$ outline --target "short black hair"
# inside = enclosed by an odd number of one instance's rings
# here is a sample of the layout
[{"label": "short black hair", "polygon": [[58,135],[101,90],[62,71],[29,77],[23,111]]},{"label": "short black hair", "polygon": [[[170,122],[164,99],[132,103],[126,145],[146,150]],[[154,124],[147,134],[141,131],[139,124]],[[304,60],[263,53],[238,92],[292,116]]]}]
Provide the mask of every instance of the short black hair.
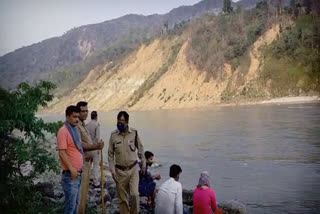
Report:
[{"label": "short black hair", "polygon": [[126,122],[129,122],[129,114],[125,111],[120,111],[117,116],[118,121],[122,116],[124,117]]},{"label": "short black hair", "polygon": [[97,111],[92,111],[91,114],[91,119],[96,119],[97,117]]},{"label": "short black hair", "polygon": [[150,159],[149,158],[154,156],[154,154],[152,152],[148,151],[147,150],[144,154],[146,159]]},{"label": "short black hair", "polygon": [[79,101],[81,102],[78,102],[76,106],[80,108],[80,107],[85,106],[89,105],[88,104],[88,103],[84,101]]},{"label": "short black hair", "polygon": [[172,164],[170,168],[170,172],[169,176],[173,178],[174,178],[182,172],[182,170],[180,166],[175,164],[173,164],[173,166]]},{"label": "short black hair", "polygon": [[81,111],[79,107],[72,105],[71,105],[67,107],[65,112],[66,116],[70,116],[73,112],[80,113]]}]

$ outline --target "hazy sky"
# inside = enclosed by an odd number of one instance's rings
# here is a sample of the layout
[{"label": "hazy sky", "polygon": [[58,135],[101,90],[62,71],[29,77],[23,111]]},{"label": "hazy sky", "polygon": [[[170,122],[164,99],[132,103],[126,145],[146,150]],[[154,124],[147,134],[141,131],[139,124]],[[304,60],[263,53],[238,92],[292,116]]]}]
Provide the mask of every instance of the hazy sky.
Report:
[{"label": "hazy sky", "polygon": [[18,48],[32,44],[54,36],[59,36],[70,29],[82,25],[101,22],[122,16],[130,13],[148,15],[156,13],[161,14],[169,12],[172,9],[182,5],[193,5],[201,0],[0,0],[0,56],[1,56]]}]

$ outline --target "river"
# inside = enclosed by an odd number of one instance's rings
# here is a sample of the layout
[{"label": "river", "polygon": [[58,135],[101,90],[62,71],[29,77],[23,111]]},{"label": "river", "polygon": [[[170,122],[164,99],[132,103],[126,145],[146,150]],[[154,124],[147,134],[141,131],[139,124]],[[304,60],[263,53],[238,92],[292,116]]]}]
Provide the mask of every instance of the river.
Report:
[{"label": "river", "polygon": [[[227,200],[236,199],[247,206],[249,213],[318,213],[320,208],[320,103],[310,103],[308,104],[284,104],[219,107],[208,109],[161,110],[157,111],[130,112],[130,125],[136,128],[146,150],[151,150],[155,155],[155,159],[163,166],[150,170],[154,173],[161,173],[162,177],[160,184],[169,177],[169,166],[174,163],[181,166],[183,172],[180,177],[180,181],[184,189],[192,189],[196,186],[200,172],[205,169],[210,173],[212,186],[216,193],[218,202]],[[107,160],[107,147],[110,132],[116,128],[116,112],[98,113],[101,126],[101,134],[106,144],[104,156]],[[42,117],[49,121],[60,119],[64,120],[64,115],[43,115]]]}]

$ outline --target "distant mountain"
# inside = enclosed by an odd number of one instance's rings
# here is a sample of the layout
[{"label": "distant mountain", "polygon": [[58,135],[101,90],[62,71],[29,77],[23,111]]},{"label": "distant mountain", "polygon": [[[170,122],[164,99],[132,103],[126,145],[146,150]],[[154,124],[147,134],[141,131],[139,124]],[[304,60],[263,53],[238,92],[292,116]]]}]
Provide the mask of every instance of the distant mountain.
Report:
[{"label": "distant mountain", "polygon": [[[201,15],[207,12],[216,12],[222,9],[223,4],[223,0],[204,0],[192,6],[182,6],[172,10],[169,13],[162,15],[157,14],[148,16],[136,15],[126,15],[122,17],[97,24],[86,25],[70,30],[60,37],[51,38],[29,46],[18,49],[1,57],[0,58],[0,85],[5,88],[11,89],[16,87],[19,83],[25,81],[31,83],[40,79],[45,79],[56,78],[56,73],[61,71],[60,82],[64,80],[65,70],[77,71],[80,74],[79,81],[96,65],[104,61],[112,60],[112,57],[124,53],[129,46],[132,49],[139,46],[141,42],[151,39],[160,34],[167,29],[173,28],[175,24]],[[235,6],[240,5],[246,8],[252,7],[261,0],[243,0],[232,4]],[[89,64],[85,60],[96,54],[100,60],[95,63],[92,59]],[[80,63],[87,64],[72,68],[72,66]],[[106,53],[100,50],[110,50]],[[78,71],[78,67],[82,68]]]},{"label": "distant mountain", "polygon": [[137,111],[142,110],[169,109],[211,107],[216,104],[227,103],[238,104],[266,100],[277,97],[294,96],[320,96],[320,60],[317,24],[320,20],[320,16],[313,16],[302,10],[295,16],[286,12],[280,14],[275,10],[271,10],[264,4],[246,11],[241,10],[225,15],[217,15],[210,14],[191,21],[183,27],[178,27],[173,30],[142,45],[121,59],[112,62],[102,63],[90,71],[83,81],[63,96],[57,97],[46,110],[53,112],[63,112],[66,106],[76,103],[80,100],[86,100],[90,105],[90,109],[101,111],[123,110],[124,109]]}]

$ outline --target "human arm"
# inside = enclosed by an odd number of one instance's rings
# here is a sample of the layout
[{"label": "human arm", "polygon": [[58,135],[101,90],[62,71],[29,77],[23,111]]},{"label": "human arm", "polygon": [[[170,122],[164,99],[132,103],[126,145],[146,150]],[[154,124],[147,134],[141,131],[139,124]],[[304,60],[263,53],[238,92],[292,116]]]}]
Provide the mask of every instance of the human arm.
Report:
[{"label": "human arm", "polygon": [[91,144],[82,142],[82,146],[85,152],[86,151],[100,150],[104,147],[104,143],[101,139],[99,142],[95,144]]},{"label": "human arm", "polygon": [[177,186],[177,191],[175,201],[175,213],[178,214],[183,214],[183,208],[182,193],[182,188],[181,183],[177,182],[178,183]]},{"label": "human arm", "polygon": [[138,156],[141,161],[142,165],[141,168],[142,174],[145,174],[146,168],[146,160],[144,156],[144,149],[139,137],[138,132],[136,132],[136,141],[138,142],[136,142],[138,146]]},{"label": "human arm", "polygon": [[95,130],[95,134],[96,140],[95,138],[95,143],[98,142],[99,142],[100,138],[100,125],[99,123]]},{"label": "human arm", "polygon": [[156,180],[160,180],[161,179],[161,175],[159,174],[154,174],[156,175],[152,175],[152,178]]},{"label": "human arm", "polygon": [[85,151],[89,151],[98,150],[102,149],[104,145],[104,143],[101,139],[99,143],[93,143],[91,136],[87,136],[90,134],[87,134],[87,130],[84,126],[80,125],[78,125],[77,128],[77,130],[81,138],[83,150]]},{"label": "human arm", "polygon": [[216,214],[218,210],[216,199],[216,197],[215,192],[211,189],[210,189],[211,191],[210,192],[211,206],[212,211]]},{"label": "human arm", "polygon": [[117,181],[116,177],[115,168],[114,153],[115,153],[114,144],[112,137],[112,133],[109,140],[108,154],[108,158],[109,166],[112,176],[115,181]]},{"label": "human arm", "polygon": [[70,170],[72,180],[75,180],[77,178],[78,174],[77,170],[72,165],[67,155],[66,150],[62,149],[60,149],[59,152],[59,156],[61,160],[68,169],[69,170]]}]

